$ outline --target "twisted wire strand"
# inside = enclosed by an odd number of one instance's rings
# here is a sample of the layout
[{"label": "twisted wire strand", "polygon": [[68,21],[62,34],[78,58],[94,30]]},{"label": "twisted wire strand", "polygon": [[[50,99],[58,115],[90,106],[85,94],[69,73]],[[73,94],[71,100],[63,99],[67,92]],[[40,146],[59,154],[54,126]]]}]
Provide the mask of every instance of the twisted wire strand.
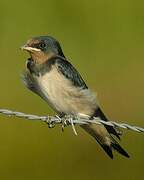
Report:
[{"label": "twisted wire strand", "polygon": [[58,116],[40,116],[31,114],[27,114],[22,112],[14,111],[6,109],[0,109],[0,114],[3,114],[7,116],[16,116],[14,117],[24,118],[30,120],[39,120],[43,122],[45,122],[50,126],[48,127],[52,127],[53,124],[61,124],[65,126],[66,125],[71,125],[73,130],[74,134],[77,135],[77,133],[75,129],[75,124],[80,124],[78,125],[92,123],[98,124],[102,124],[110,126],[117,127],[134,131],[139,132],[144,132],[144,128],[127,124],[125,123],[119,123],[112,121],[104,121],[98,118],[94,118],[94,120],[87,119],[85,118],[81,118],[69,116],[65,117],[65,119],[61,118]]}]

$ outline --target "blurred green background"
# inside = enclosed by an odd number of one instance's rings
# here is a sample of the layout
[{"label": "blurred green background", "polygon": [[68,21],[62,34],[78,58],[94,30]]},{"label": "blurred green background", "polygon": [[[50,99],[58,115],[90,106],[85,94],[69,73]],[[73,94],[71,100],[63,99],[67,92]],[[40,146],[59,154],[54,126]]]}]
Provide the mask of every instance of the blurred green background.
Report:
[{"label": "blurred green background", "polygon": [[[28,55],[20,51],[19,47],[24,44],[26,40],[34,36],[43,35],[51,35],[58,39],[61,43],[66,56],[77,68],[80,71],[88,86],[98,93],[99,101],[104,111],[110,119],[120,122],[126,122],[144,127],[144,22],[144,1],[140,0],[123,0],[119,1],[101,0],[91,0],[87,1],[83,0],[75,1],[59,0],[50,0],[38,1],[34,0],[24,1],[12,0],[14,1],[0,0],[0,64],[1,62],[0,79],[1,84],[0,93],[0,108],[7,108],[35,114],[54,114],[47,104],[34,94],[27,90],[21,82],[20,75],[25,67],[25,62]],[[109,159],[94,140],[81,129],[77,126],[78,136],[74,135],[70,127],[66,128],[63,134],[59,126],[53,129],[48,129],[46,125],[38,121],[27,121],[23,119],[13,118],[9,118],[1,115],[0,120],[0,179],[23,180],[56,179],[61,180],[77,180],[96,179],[101,180],[105,179],[112,180],[116,179],[139,180],[143,179],[144,155],[144,135],[129,131],[125,131],[121,143],[131,156],[131,159],[126,159],[115,153],[115,160]]]}]

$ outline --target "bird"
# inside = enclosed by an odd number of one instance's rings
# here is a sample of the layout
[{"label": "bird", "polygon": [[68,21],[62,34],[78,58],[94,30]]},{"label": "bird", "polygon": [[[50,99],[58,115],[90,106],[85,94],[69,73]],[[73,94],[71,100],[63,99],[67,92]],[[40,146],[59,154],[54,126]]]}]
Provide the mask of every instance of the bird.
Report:
[{"label": "bird", "polygon": [[[106,117],[98,103],[97,97],[93,91],[89,89],[79,72],[76,69],[67,59],[64,54],[60,44],[54,37],[50,36],[37,36],[39,37],[34,37],[28,40],[25,45],[22,46],[21,49],[28,52],[30,56],[26,62],[26,67],[23,73],[23,81],[26,87],[33,92],[40,96],[43,100],[47,102],[48,104],[61,118],[67,115],[71,115],[82,118],[83,117],[89,117],[92,121],[95,117],[105,121],[109,121],[110,120]],[[110,158],[113,159],[113,150],[128,158],[130,157],[128,153],[121,147],[114,137],[114,136],[120,140],[121,133],[116,127],[100,124],[89,123],[80,125],[83,129],[93,137],[98,143]]]}]

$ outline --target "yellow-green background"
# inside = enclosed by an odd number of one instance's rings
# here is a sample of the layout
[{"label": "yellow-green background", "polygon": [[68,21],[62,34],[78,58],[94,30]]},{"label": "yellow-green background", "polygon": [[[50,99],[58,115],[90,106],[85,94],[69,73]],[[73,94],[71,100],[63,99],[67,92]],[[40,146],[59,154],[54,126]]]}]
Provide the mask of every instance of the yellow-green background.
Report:
[{"label": "yellow-green background", "polygon": [[[65,55],[78,68],[89,87],[98,92],[99,101],[103,109],[110,119],[137,125],[144,126],[144,1],[140,0],[117,0],[113,1],[109,0],[77,0],[73,1],[63,0],[33,0],[25,1],[15,0],[11,1],[5,0],[0,0],[0,101],[0,108],[7,108],[35,114],[54,114],[45,102],[25,88],[21,82],[20,75],[25,66],[25,61],[28,56],[19,50],[19,47],[24,44],[26,40],[34,36],[43,35],[51,35],[57,38],[61,42]],[[121,143],[132,157],[127,160],[114,152],[115,158],[113,161],[107,157],[91,137],[77,126],[78,136],[74,135],[70,127],[66,128],[63,134],[59,125],[54,129],[48,129],[46,125],[38,121],[27,121],[23,119],[5,117],[1,115],[0,118],[0,179],[5,180],[38,180],[42,179],[61,180],[85,180],[89,179],[104,180],[125,180],[143,180],[144,154],[144,134],[128,131],[124,131],[124,135]]]}]

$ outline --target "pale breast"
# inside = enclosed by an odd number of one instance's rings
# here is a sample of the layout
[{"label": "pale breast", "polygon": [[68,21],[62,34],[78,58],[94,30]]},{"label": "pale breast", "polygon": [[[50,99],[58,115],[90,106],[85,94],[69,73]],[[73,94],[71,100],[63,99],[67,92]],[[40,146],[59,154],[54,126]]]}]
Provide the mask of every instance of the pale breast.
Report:
[{"label": "pale breast", "polygon": [[97,106],[96,102],[96,98],[94,94],[88,89],[82,89],[78,87],[75,87],[70,80],[66,79],[63,75],[58,72],[56,68],[53,68],[51,71],[37,78],[37,82],[39,86],[45,97],[47,97],[47,101],[52,108],[58,112],[62,112],[66,114],[83,114],[92,115],[94,112]]}]

